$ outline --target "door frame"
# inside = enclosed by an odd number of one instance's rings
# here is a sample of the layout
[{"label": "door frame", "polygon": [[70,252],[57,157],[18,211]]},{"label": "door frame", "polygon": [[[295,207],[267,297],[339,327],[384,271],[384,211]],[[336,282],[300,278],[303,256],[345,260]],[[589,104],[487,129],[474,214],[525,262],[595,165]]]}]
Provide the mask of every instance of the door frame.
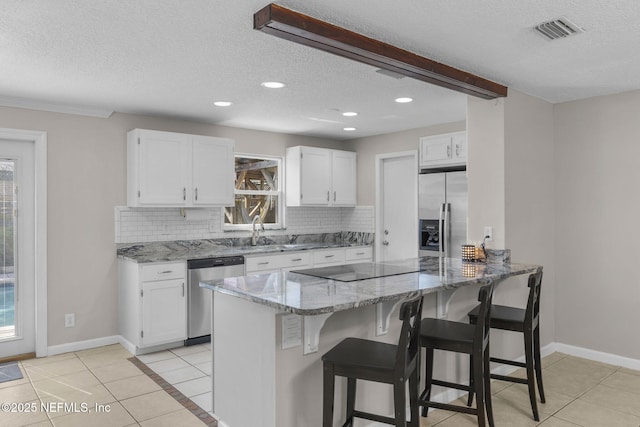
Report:
[{"label": "door frame", "polygon": [[[381,182],[382,178],[381,174],[383,162],[388,159],[406,157],[413,157],[414,173],[417,187],[418,176],[419,172],[419,163],[418,150],[409,150],[400,152],[377,154],[375,158],[375,231],[376,235],[375,242],[375,261],[380,261],[380,255],[382,252],[382,214],[383,210],[382,203],[382,187]],[[414,202],[416,208],[413,214],[413,221],[416,226],[416,245],[418,237],[418,193],[416,190]]]},{"label": "door frame", "polygon": [[35,327],[35,345],[36,357],[44,357],[48,355],[47,331],[47,133],[42,131],[32,131],[16,129],[0,128],[0,139],[22,142],[34,143],[35,199],[35,210],[34,214],[35,224]]}]

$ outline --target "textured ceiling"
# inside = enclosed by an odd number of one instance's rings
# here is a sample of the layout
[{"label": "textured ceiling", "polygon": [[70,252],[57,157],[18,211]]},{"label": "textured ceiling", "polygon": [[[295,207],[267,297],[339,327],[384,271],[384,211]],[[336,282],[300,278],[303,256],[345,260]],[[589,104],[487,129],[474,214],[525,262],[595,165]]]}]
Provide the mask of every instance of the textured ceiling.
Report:
[{"label": "textured ceiling", "polygon": [[[347,139],[461,120],[465,118],[466,96],[407,78],[399,80],[375,73],[376,69],[252,30],[253,13],[269,3],[265,0],[135,0],[0,0],[0,104],[54,109],[60,106],[89,112],[103,110],[172,117],[256,129]],[[540,0],[536,1],[472,0],[424,1],[352,0],[282,0],[279,4],[473,73],[554,103],[625,91],[640,89],[640,3],[635,0],[600,1],[588,0]],[[547,40],[532,29],[537,23],[564,15],[586,30],[583,34],[555,41]],[[259,85],[268,79],[286,82],[284,90],[267,90]],[[411,96],[416,100],[410,104],[395,104],[394,97]],[[234,102],[230,108],[213,107],[212,102],[221,99]],[[341,117],[343,110],[360,112],[356,118]],[[348,134],[341,129],[347,125],[359,128]]]}]

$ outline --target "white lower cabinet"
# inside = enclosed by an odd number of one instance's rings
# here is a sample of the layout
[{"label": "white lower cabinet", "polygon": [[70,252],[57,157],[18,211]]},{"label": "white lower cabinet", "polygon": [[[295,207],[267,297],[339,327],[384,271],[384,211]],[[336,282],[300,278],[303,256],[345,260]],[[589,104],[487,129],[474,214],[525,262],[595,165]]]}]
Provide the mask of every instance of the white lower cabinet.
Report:
[{"label": "white lower cabinet", "polygon": [[245,256],[245,270],[246,274],[258,274],[281,271],[285,271],[302,268],[307,268],[311,266],[311,253],[308,251],[301,251],[299,252],[289,252],[284,254],[268,255]]},{"label": "white lower cabinet", "polygon": [[345,263],[345,248],[337,248],[335,249],[326,249],[314,251],[313,256],[313,267],[324,267],[328,266],[341,265]]},{"label": "white lower cabinet", "polygon": [[371,262],[373,258],[373,249],[370,245],[366,247],[350,247],[345,249],[345,264],[364,262]]},{"label": "white lower cabinet", "polygon": [[129,350],[139,355],[142,349],[174,343],[181,345],[183,340],[187,338],[186,264],[182,262],[141,264],[126,260],[119,260],[119,332]]}]

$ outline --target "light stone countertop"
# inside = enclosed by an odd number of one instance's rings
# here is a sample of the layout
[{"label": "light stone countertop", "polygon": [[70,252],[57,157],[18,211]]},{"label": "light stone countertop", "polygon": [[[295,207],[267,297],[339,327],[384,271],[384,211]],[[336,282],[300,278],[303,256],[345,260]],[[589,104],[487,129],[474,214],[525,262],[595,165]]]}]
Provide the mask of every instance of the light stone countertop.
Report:
[{"label": "light stone countertop", "polygon": [[261,237],[259,245],[251,246],[249,238],[208,239],[198,240],[187,240],[152,242],[132,244],[118,244],[117,254],[119,258],[139,263],[145,263],[175,261],[185,261],[195,259],[241,255],[254,255],[271,254],[294,251],[349,247],[362,247],[371,246],[373,242],[373,235],[369,233],[359,233],[343,232],[303,235]]},{"label": "light stone countertop", "polygon": [[455,289],[466,285],[497,283],[511,276],[534,273],[542,270],[542,266],[516,263],[464,263],[458,258],[427,257],[384,263],[398,266],[419,269],[419,272],[348,282],[320,278],[292,272],[270,273],[223,279],[201,283],[202,287],[271,307],[280,311],[303,315],[315,315],[335,312],[397,299],[414,297],[444,290]]}]

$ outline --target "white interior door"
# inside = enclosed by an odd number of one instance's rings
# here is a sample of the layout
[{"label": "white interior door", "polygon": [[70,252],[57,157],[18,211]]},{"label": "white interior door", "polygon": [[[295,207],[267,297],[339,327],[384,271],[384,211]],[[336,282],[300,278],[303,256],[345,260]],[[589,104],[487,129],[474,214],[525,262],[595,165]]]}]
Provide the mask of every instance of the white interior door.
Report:
[{"label": "white interior door", "polygon": [[22,354],[35,352],[35,190],[34,143],[14,141],[0,139],[0,358]]},{"label": "white interior door", "polygon": [[376,185],[377,189],[376,206],[376,261],[381,262],[401,259],[414,258],[418,256],[418,155],[416,151],[393,153],[376,156]]}]

